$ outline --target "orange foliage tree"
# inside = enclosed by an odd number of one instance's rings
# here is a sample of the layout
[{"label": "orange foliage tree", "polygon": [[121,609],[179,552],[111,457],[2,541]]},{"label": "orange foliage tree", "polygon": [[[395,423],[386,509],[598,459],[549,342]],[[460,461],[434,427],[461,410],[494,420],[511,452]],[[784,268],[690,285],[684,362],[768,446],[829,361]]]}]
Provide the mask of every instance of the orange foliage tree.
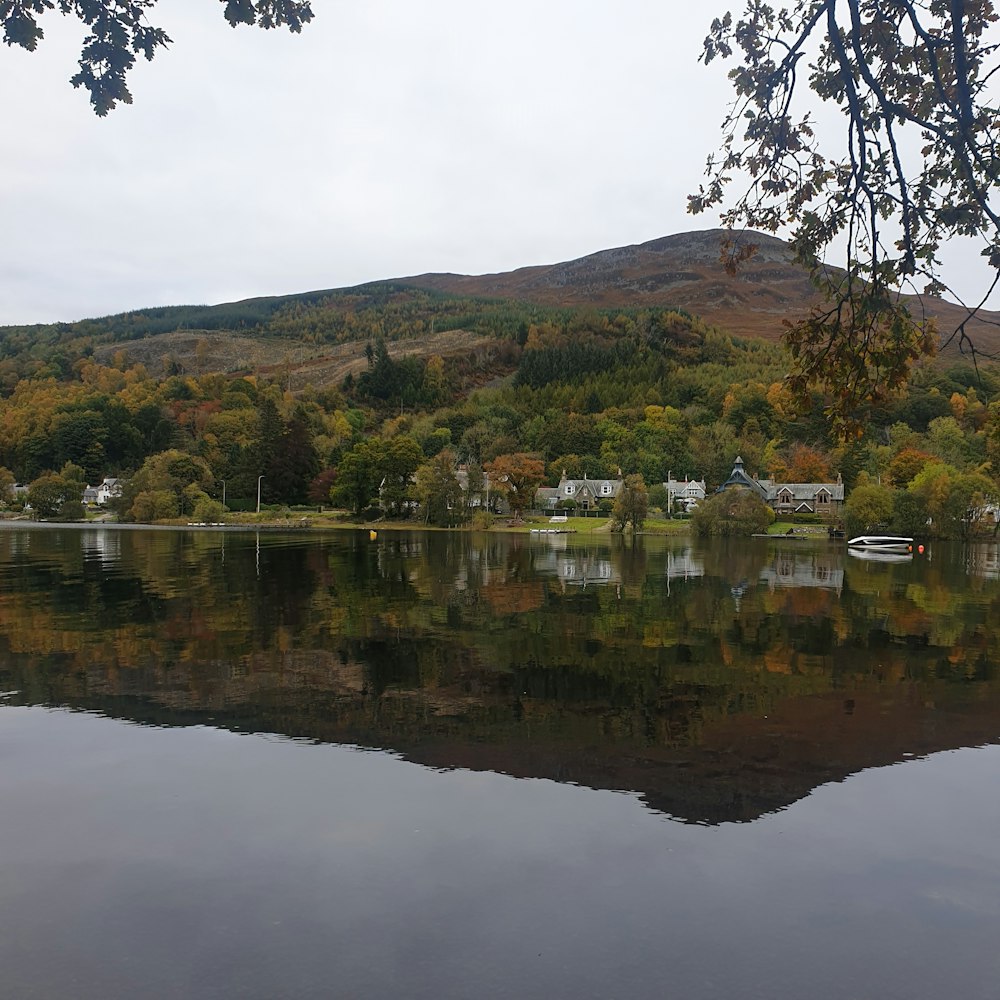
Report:
[{"label": "orange foliage tree", "polygon": [[545,475],[544,463],[530,454],[522,452],[497,456],[493,461],[485,464],[484,469],[488,475],[491,486],[506,495],[507,501],[516,518],[520,519],[524,511],[533,505],[536,492]]}]

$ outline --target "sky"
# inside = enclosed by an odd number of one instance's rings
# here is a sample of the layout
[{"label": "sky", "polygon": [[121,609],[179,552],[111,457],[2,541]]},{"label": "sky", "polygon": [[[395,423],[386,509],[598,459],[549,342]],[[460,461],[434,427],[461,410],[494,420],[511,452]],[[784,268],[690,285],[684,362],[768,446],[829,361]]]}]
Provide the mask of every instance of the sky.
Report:
[{"label": "sky", "polygon": [[0,94],[4,95],[4,124],[0,132],[0,325],[67,321],[160,305],[201,304],[326,288],[434,271],[480,274],[557,261],[717,224],[717,217],[686,214],[686,195],[696,190],[729,98],[725,63],[704,67],[696,61],[711,19],[728,8],[727,0],[617,0],[508,0],[495,6],[456,0],[314,0],[315,19],[300,35],[227,25],[215,0],[160,0],[149,17],[174,39],[150,64],[141,59],[129,79],[134,101],[99,119],[91,112],[86,92],[70,87],[84,29],[55,11],[42,18],[45,37],[34,54],[0,45]]}]

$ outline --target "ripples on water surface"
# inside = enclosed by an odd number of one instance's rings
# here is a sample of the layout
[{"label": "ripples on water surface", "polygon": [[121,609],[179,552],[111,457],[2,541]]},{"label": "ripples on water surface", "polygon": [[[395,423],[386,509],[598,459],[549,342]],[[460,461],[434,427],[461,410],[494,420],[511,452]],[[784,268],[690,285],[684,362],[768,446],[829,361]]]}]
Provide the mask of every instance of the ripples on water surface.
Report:
[{"label": "ripples on water surface", "polygon": [[997,998],[1000,979],[1000,747],[1000,577],[997,547],[935,547],[927,558],[894,564],[857,560],[831,544],[784,543],[616,545],[467,535],[305,536],[203,532],[0,529],[0,997],[526,997]]}]

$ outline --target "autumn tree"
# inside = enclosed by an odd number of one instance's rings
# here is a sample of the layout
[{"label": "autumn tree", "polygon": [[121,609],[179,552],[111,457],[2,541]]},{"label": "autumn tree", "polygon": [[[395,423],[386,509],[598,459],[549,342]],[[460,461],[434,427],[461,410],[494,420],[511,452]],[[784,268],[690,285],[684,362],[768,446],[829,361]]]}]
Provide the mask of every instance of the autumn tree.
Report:
[{"label": "autumn tree", "polygon": [[484,464],[483,468],[488,475],[491,486],[497,491],[505,494],[508,503],[516,519],[520,519],[525,511],[533,505],[536,492],[545,475],[544,464],[538,459],[527,453],[500,454],[492,461]]},{"label": "autumn tree", "polygon": [[[1000,208],[994,205],[1000,111],[990,97],[999,52],[989,30],[997,18],[992,0],[792,0],[783,10],[758,0],[749,0],[741,18],[728,13],[712,22],[701,59],[737,59],[730,75],[736,96],[723,121],[721,150],[708,158],[706,182],[688,203],[695,214],[721,205],[732,180],[749,178],[742,193],[721,217],[734,234],[748,227],[776,233],[790,226],[795,259],[806,267],[824,299],[806,319],[789,327],[785,337],[796,364],[788,385],[801,403],[817,384],[831,390],[830,417],[841,431],[859,430],[865,405],[885,400],[903,384],[914,360],[932,353],[936,340],[934,326],[909,308],[901,292],[944,293],[939,249],[956,236],[974,240],[1000,280]],[[723,248],[723,260],[731,271],[757,251],[752,237],[733,237]],[[826,101],[842,111],[840,138],[827,122],[817,128],[814,106]],[[826,254],[835,247],[843,251],[842,268],[827,267]],[[963,325],[951,334],[968,343]]]},{"label": "autumn tree", "polygon": [[320,506],[329,504],[331,491],[336,482],[338,471],[334,468],[326,468],[313,478],[307,492],[307,497],[310,502]]},{"label": "autumn tree", "polygon": [[774,478],[783,482],[794,483],[818,483],[831,482],[833,478],[829,457],[811,446],[797,442],[791,445],[784,454],[780,467],[774,470]]},{"label": "autumn tree", "polygon": [[907,447],[900,450],[890,462],[888,468],[888,474],[894,486],[898,488],[905,488],[912,479],[930,462],[935,462],[935,456],[930,453],[914,447]]},{"label": "autumn tree", "polygon": [[911,482],[908,490],[921,499],[930,518],[933,533],[940,537],[957,537],[966,538],[973,534],[989,506],[995,504],[1000,490],[980,472],[963,472],[946,463],[940,462],[927,465]]},{"label": "autumn tree", "polygon": [[[148,23],[147,16],[157,0],[58,0],[58,12],[81,21],[86,30],[77,73],[70,80],[74,87],[83,87],[90,93],[90,102],[97,115],[104,116],[119,103],[132,104],[132,98],[127,86],[127,75],[140,55],[151,61],[157,52],[172,42],[164,30]],[[226,0],[224,15],[232,27],[243,24],[269,29],[284,26],[295,34],[314,17],[309,0]],[[57,6],[52,0],[23,0],[0,3],[0,20],[5,44],[18,46],[33,52],[44,35],[39,22],[41,15]]]},{"label": "autumn tree", "polygon": [[148,458],[134,476],[125,483],[119,506],[127,520],[144,522],[185,515],[193,515],[195,506],[201,501],[209,498],[208,491],[214,488],[215,479],[210,468],[204,460],[175,449],[171,449]]},{"label": "autumn tree", "polygon": [[626,478],[614,501],[612,512],[612,525],[614,530],[619,531],[631,530],[634,534],[641,531],[648,513],[649,501],[648,493],[643,477],[639,474],[630,474]]}]

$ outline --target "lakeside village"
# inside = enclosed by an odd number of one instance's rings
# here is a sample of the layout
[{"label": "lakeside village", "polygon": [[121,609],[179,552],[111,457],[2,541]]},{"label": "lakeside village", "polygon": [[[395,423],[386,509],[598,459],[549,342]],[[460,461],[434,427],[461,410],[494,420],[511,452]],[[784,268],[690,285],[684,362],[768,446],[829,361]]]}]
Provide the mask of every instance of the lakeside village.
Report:
[{"label": "lakeside village", "polygon": [[[752,475],[737,455],[728,478],[717,486],[689,475],[647,487],[639,476],[623,476],[620,469],[616,478],[571,478],[563,471],[558,486],[540,486],[532,480],[535,469],[519,470],[509,463],[471,473],[467,466],[440,467],[436,486],[412,474],[395,520],[453,528],[469,522],[475,528],[512,527],[532,518],[563,526],[573,518],[602,518],[612,530],[644,530],[648,521],[687,521],[700,534],[751,534],[776,525],[791,533],[830,535],[892,529],[929,537],[970,537],[977,534],[996,534],[1000,526],[1000,498],[989,480],[953,484],[946,499],[951,508],[940,509],[941,482],[923,483],[925,492],[936,493],[940,503],[936,511],[922,495],[920,481],[903,491],[862,479],[848,497],[840,474],[831,482],[784,482]],[[98,486],[81,486],[82,494],[72,506],[79,516],[67,516],[65,491],[49,496],[38,485],[8,485],[8,516],[34,520],[115,520],[136,495],[127,480],[106,476]],[[260,507],[259,497],[256,509],[247,515],[233,514],[220,503],[210,500],[209,520],[181,520],[186,524],[235,524],[273,520],[274,510]],[[384,476],[377,490],[378,502],[358,513],[351,523],[385,523],[392,506],[391,485]],[[131,516],[120,519],[141,522],[145,519]],[[294,512],[289,508],[281,509],[288,519]],[[323,506],[305,510],[323,514]],[[346,511],[326,511],[347,518]],[[523,502],[530,490],[532,502]]]}]

